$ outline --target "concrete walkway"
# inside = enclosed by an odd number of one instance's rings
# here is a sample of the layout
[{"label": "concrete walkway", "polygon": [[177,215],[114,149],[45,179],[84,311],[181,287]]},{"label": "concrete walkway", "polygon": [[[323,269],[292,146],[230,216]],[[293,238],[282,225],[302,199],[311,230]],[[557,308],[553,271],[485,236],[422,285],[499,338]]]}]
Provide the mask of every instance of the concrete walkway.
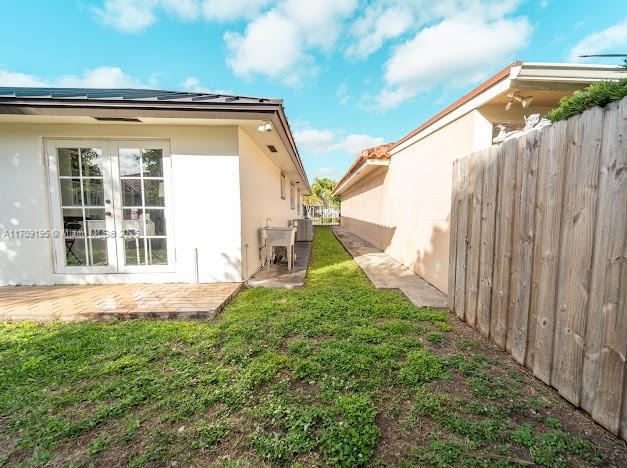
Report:
[{"label": "concrete walkway", "polygon": [[290,289],[303,286],[310,257],[312,242],[295,242],[295,249],[296,259],[293,269],[289,271],[286,263],[277,263],[270,266],[270,268],[262,268],[245,283],[250,287],[262,287]]},{"label": "concrete walkway", "polygon": [[346,249],[354,258],[376,288],[389,288],[400,289],[415,306],[421,307],[447,308],[447,296],[422,278],[396,260],[349,231],[341,227],[332,227],[333,232]]}]

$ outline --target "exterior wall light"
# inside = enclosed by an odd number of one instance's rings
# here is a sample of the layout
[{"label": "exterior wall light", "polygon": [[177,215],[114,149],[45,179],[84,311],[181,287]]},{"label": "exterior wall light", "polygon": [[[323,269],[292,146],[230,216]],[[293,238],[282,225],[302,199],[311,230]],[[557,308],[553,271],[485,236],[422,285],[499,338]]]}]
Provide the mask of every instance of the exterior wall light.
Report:
[{"label": "exterior wall light", "polygon": [[262,122],[262,124],[257,127],[257,131],[264,133],[266,133],[271,132],[273,128],[272,124],[268,121],[264,121],[266,122]]}]

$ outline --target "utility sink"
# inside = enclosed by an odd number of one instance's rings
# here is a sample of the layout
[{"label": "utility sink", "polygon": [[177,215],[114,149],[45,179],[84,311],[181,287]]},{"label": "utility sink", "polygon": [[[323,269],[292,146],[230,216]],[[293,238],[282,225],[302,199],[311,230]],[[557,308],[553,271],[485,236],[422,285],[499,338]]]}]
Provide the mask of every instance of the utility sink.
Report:
[{"label": "utility sink", "polygon": [[296,227],[267,227],[262,230],[262,236],[265,237],[266,253],[266,258],[265,262],[269,269],[271,261],[274,257],[273,250],[274,247],[285,247],[287,251],[288,270],[292,270],[294,259],[294,247],[296,231]]},{"label": "utility sink", "polygon": [[265,227],[264,230],[267,241],[267,243],[276,246],[288,246],[293,245],[294,241],[294,234],[297,228],[291,227]]}]

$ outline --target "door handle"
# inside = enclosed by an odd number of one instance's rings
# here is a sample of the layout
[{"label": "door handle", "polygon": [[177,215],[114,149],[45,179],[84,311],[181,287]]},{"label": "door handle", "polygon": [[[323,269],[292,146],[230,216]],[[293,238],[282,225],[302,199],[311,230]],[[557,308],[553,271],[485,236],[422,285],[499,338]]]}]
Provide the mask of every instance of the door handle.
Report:
[{"label": "door handle", "polygon": [[111,217],[112,215],[111,211],[106,211],[105,214],[106,216]]}]

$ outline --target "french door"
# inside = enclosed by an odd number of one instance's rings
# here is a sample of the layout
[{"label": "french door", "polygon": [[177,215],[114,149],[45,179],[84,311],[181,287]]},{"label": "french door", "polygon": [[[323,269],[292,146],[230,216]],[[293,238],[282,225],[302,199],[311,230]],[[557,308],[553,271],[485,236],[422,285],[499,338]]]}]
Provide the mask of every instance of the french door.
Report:
[{"label": "french door", "polygon": [[49,139],[46,143],[50,187],[56,271],[60,273],[120,273],[173,271],[174,259],[171,206],[170,159],[167,142],[150,140],[66,140]]}]

